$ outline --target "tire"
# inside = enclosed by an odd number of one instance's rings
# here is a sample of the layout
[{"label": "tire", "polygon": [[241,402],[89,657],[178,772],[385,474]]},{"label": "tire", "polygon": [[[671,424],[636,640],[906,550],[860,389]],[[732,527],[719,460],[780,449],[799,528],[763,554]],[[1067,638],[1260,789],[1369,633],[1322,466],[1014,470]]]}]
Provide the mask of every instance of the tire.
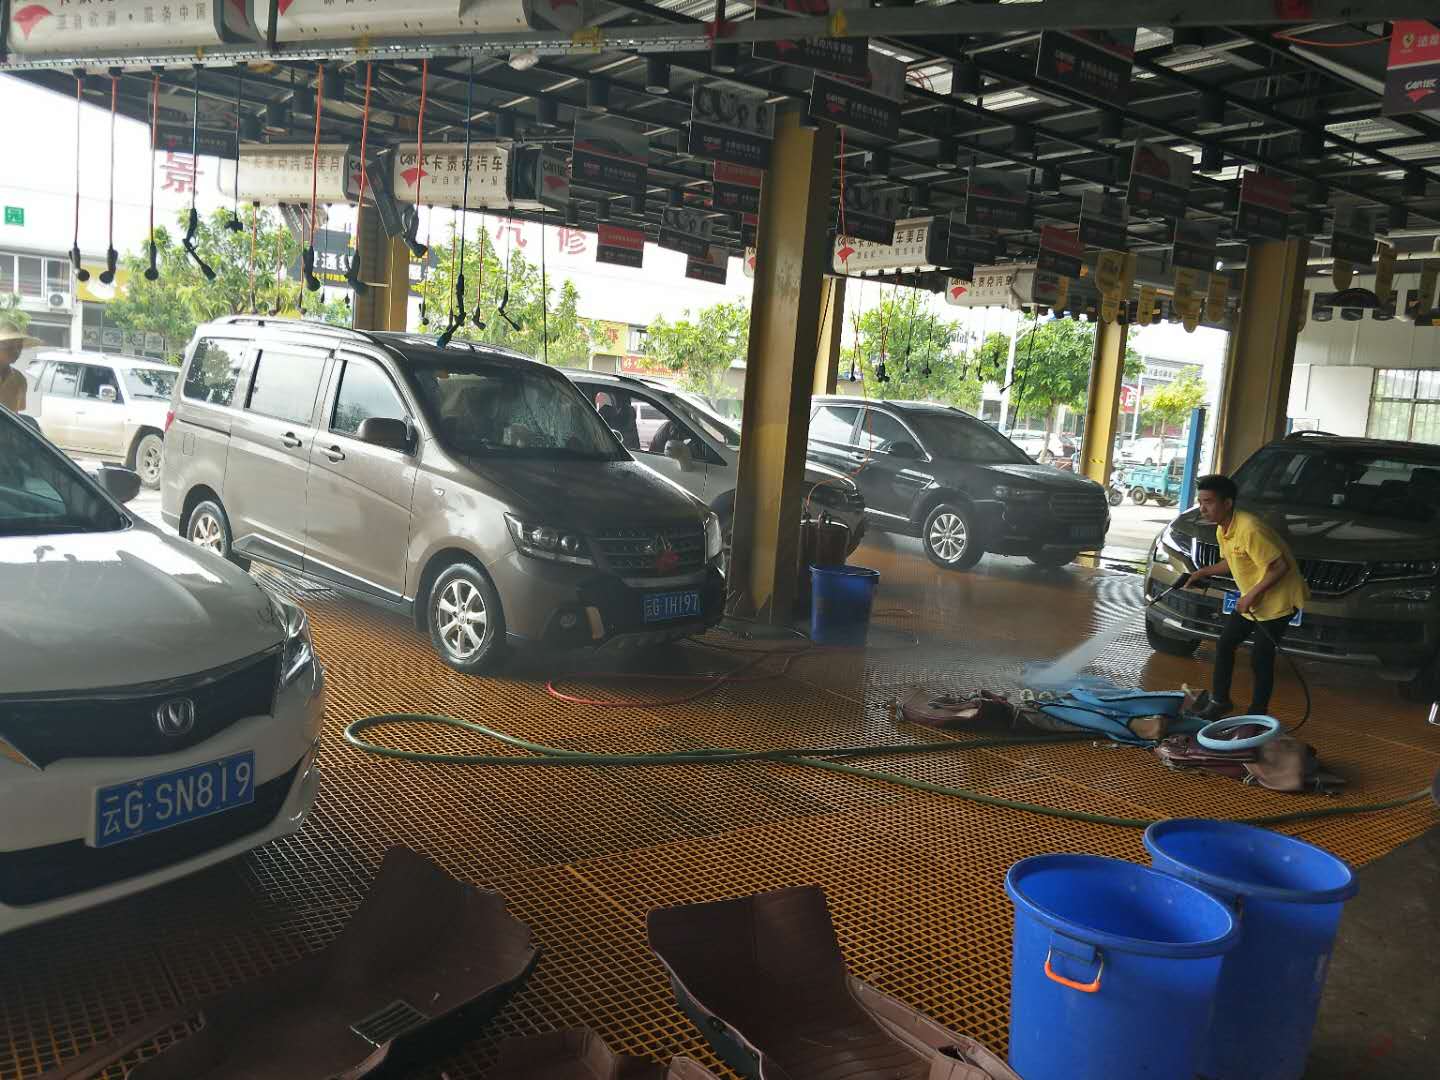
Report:
[{"label": "tire", "polygon": [[1049,569],[1057,569],[1072,563],[1080,553],[1077,551],[1044,551],[1031,554],[1027,556],[1034,565]]},{"label": "tire", "polygon": [[1170,637],[1159,632],[1147,618],[1145,629],[1147,641],[1151,648],[1156,652],[1168,655],[1184,657],[1193,656],[1199,645],[1199,641],[1195,639],[1183,639]]},{"label": "tire", "polygon": [[936,565],[949,570],[966,570],[972,568],[984,554],[973,511],[964,506],[948,503],[939,503],[926,516],[921,533],[922,544],[929,559]]},{"label": "tire", "polygon": [[1121,505],[1124,499],[1124,493],[1118,489],[1110,488],[1107,494],[1107,502],[1112,507],[1117,507]]},{"label": "tire", "polygon": [[203,500],[192,508],[183,526],[182,535],[194,545],[213,552],[230,561],[244,570],[249,570],[250,560],[233,552],[233,535],[228,517],[219,502],[215,500]]},{"label": "tire", "polygon": [[1400,696],[1403,700],[1419,704],[1431,703],[1440,699],[1440,656],[1433,659],[1411,679],[1397,684]]},{"label": "tire", "polygon": [[458,562],[443,570],[434,582],[426,601],[426,612],[432,645],[442,661],[448,666],[465,674],[480,674],[495,669],[504,658],[506,635],[504,616],[499,596],[487,575],[471,563]]},{"label": "tire", "polygon": [[1130,497],[1136,506],[1144,506],[1148,498],[1146,490],[1138,486],[1131,489]]},{"label": "tire", "polygon": [[143,487],[153,490],[160,486],[164,452],[164,436],[152,431],[144,434],[137,440],[132,457],[132,468],[139,474]]}]

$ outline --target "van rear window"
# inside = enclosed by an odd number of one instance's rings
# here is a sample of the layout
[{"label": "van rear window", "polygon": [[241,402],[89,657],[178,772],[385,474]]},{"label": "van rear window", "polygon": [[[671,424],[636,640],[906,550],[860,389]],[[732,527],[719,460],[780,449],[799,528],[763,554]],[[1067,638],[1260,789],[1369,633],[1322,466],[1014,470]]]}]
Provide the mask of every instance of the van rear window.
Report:
[{"label": "van rear window", "polygon": [[189,368],[186,373],[183,394],[188,399],[228,407],[232,402],[242,363],[244,346],[241,342],[203,338],[197,345]]}]

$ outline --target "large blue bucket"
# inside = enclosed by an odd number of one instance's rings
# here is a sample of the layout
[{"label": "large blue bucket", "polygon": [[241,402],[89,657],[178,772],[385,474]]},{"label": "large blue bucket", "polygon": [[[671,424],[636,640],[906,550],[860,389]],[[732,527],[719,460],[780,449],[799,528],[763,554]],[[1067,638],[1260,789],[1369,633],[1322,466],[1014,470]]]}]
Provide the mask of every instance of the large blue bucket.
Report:
[{"label": "large blue bucket", "polygon": [[1010,867],[1004,886],[1015,906],[1009,1062],[1027,1080],[1188,1080],[1195,1075],[1203,1051],[1222,955],[1237,942],[1238,929],[1227,905],[1200,889],[1172,876],[1135,864],[1097,856],[1057,854],[1027,858]]},{"label": "large blue bucket", "polygon": [[866,643],[874,596],[879,583],[879,574],[876,570],[855,566],[811,566],[812,603],[811,612],[811,639],[816,644],[834,646],[862,646]]},{"label": "large blue bucket", "polygon": [[1201,1072],[1214,1080],[1296,1080],[1302,1077],[1343,905],[1358,889],[1350,867],[1339,858],[1307,842],[1257,827],[1204,819],[1175,819],[1150,825],[1143,838],[1155,867],[1201,887],[1236,907],[1240,929],[1240,942],[1224,959],[1216,996],[1216,1012]]}]

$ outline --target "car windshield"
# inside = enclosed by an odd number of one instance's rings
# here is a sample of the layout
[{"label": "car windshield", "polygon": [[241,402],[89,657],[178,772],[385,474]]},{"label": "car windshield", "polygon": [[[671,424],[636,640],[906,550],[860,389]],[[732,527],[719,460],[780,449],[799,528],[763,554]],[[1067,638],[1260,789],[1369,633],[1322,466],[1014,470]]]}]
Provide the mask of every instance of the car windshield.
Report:
[{"label": "car windshield", "polygon": [[918,412],[907,415],[907,419],[913,424],[931,454],[939,458],[985,464],[1032,464],[1026,453],[1008,439],[984,423],[960,416],[934,412]]},{"label": "car windshield", "polygon": [[169,401],[171,397],[179,373],[179,369],[171,370],[140,368],[122,369],[127,393],[132,400]]},{"label": "car windshield", "polygon": [[17,421],[0,419],[0,537],[31,536],[65,533],[114,531],[126,527],[128,520],[105,499],[95,486],[59,454]]},{"label": "car windshield", "polygon": [[454,453],[474,456],[543,457],[594,460],[623,460],[625,454],[601,419],[569,381],[557,373],[538,364],[459,359],[439,354],[438,363],[419,363],[409,369],[409,376],[431,425],[441,443]]},{"label": "car windshield", "polygon": [[1246,504],[1283,504],[1297,507],[1427,522],[1440,519],[1440,453],[1418,450],[1412,453],[1352,448],[1278,445],[1262,449],[1237,472],[1238,500]]}]

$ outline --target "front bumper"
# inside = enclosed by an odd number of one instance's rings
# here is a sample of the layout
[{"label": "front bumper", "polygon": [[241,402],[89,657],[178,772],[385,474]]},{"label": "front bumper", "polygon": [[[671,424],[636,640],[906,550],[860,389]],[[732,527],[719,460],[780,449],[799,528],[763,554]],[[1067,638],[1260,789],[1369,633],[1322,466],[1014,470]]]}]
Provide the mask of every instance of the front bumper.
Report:
[{"label": "front bumper", "polygon": [[1092,551],[1101,549],[1111,520],[1104,498],[1097,498],[1094,514],[1080,519],[1060,518],[1053,512],[1049,500],[977,501],[974,505],[980,517],[984,549],[999,554],[1027,554],[1044,550],[1067,551]]},{"label": "front bumper", "polygon": [[[522,555],[515,550],[487,568],[500,595],[508,636],[523,642],[534,642],[561,649],[607,646],[617,649],[658,644],[702,632],[723,618],[726,595],[725,578],[713,564],[696,574],[632,584],[592,567],[555,563]],[[645,595],[696,589],[700,594],[701,616],[647,624],[642,617]]]},{"label": "front bumper", "polygon": [[[317,757],[325,700],[325,675],[317,661],[309,676],[302,676],[277,694],[274,714],[241,720],[201,743],[175,754],[121,758],[70,758],[54,762],[41,771],[0,758],[0,934],[134,894],[222,862],[300,828],[320,785]],[[256,784],[254,802],[104,848],[92,847],[97,789],[113,784],[181,769],[246,750],[254,753]]]}]

